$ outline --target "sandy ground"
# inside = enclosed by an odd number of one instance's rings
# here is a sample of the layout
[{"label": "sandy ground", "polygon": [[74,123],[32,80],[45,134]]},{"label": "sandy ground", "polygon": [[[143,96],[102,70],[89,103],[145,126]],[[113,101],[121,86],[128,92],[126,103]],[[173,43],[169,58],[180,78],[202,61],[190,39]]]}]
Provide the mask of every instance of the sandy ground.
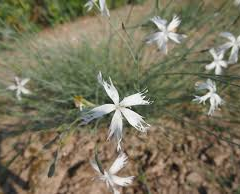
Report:
[{"label": "sandy ground", "polygon": [[[240,149],[219,141],[202,132],[198,132],[188,131],[183,126],[167,121],[161,121],[153,127],[151,127],[148,134],[139,134],[135,129],[129,128],[125,128],[124,146],[123,147],[129,157],[129,162],[126,168],[121,171],[118,175],[127,176],[132,175],[136,177],[132,186],[126,188],[120,189],[123,194],[134,194],[132,193],[145,194],[149,193],[156,194],[173,194],[177,193],[184,194],[203,194],[207,193],[212,194],[223,194],[227,193],[231,194],[239,189],[240,175],[239,176],[240,154]],[[21,153],[8,170],[9,171],[6,179],[2,180],[2,193],[41,194],[45,193],[50,194],[103,194],[110,193],[106,188],[105,183],[90,180],[97,175],[90,165],[89,160],[93,158],[96,142],[98,146],[99,156],[103,163],[104,167],[108,168],[117,156],[116,150],[113,142],[106,142],[108,128],[101,128],[91,133],[83,130],[77,134],[70,136],[65,146],[60,151],[55,174],[51,179],[46,176],[53,157],[53,153],[56,149],[56,145],[43,153],[41,148],[51,139],[57,134],[51,133],[36,135],[26,134],[17,138],[8,138],[2,141],[2,158],[9,158],[15,154],[17,150],[6,149],[6,142],[13,145],[18,142],[16,147],[23,148],[26,143],[26,139],[31,139],[32,143],[25,149]],[[9,122],[4,125],[9,126]]]}]

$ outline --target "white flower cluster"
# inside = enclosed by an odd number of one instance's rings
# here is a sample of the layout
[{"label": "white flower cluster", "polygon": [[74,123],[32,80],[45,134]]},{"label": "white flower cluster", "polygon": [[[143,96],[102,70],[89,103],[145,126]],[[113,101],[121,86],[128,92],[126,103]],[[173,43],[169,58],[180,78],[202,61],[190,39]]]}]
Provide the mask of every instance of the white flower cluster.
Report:
[{"label": "white flower cluster", "polygon": [[[145,90],[125,97],[120,101],[119,93],[109,76],[109,83],[103,79],[101,72],[100,71],[97,78],[99,83],[104,89],[108,96],[112,101],[112,103],[101,105],[92,109],[83,116],[81,125],[85,125],[92,121],[92,120],[100,118],[112,112],[114,112],[109,128],[108,136],[107,140],[114,138],[116,142],[117,152],[121,151],[119,155],[108,171],[104,170],[96,158],[90,162],[93,168],[97,171],[98,175],[97,179],[105,182],[107,186],[114,194],[118,194],[120,193],[117,189],[118,186],[127,186],[131,184],[134,178],[133,176],[127,177],[120,177],[116,175],[127,163],[128,157],[124,152],[123,154],[121,143],[123,139],[123,119],[125,118],[130,125],[141,132],[147,132],[150,126],[147,122],[145,122],[142,116],[132,110],[131,107],[141,105],[148,105],[152,102],[148,99],[147,100],[145,94],[149,91]],[[236,37],[229,32],[223,32],[219,35],[225,38],[229,41],[215,49],[213,48],[209,50],[209,51],[213,58],[213,62],[205,66],[206,70],[209,71],[214,70],[216,77],[222,74],[224,69],[238,61],[238,54],[240,46],[240,36]],[[146,43],[149,44],[156,43],[159,50],[166,54],[168,53],[168,41],[170,40],[178,44],[188,37],[183,34],[175,33],[181,22],[180,18],[178,16],[174,16],[170,22],[157,16],[156,16],[149,20],[156,25],[159,31],[149,35],[146,39]],[[196,91],[207,90],[209,91],[203,96],[196,96],[192,101],[205,104],[208,99],[211,104],[207,115],[212,115],[225,101],[217,94],[216,83],[210,79],[207,79],[207,81],[202,83],[195,83]],[[21,94],[32,94],[25,86],[30,79],[26,78],[22,80],[15,76],[15,84],[8,87],[7,90],[16,90],[16,96],[18,100],[21,100]],[[85,5],[88,11],[92,10],[95,5],[101,12],[103,15],[110,17],[110,14],[106,4],[105,0],[99,0],[99,5],[97,4],[97,0],[89,0]],[[82,105],[77,101],[81,101],[81,97],[76,97],[75,102],[80,108],[82,111]],[[228,60],[224,60],[224,55],[229,50],[231,50]],[[240,0],[235,0],[235,4],[240,4]]]},{"label": "white flower cluster", "polygon": [[[223,68],[227,68],[229,64],[230,65],[234,64],[238,62],[238,56],[240,45],[240,36],[236,37],[231,33],[229,32],[221,32],[220,36],[225,38],[229,41],[220,46],[216,49],[213,48],[209,51],[213,58],[213,62],[207,65],[206,66],[206,70],[210,71],[211,70],[215,69],[215,75],[219,76],[223,73]],[[196,83],[196,90],[203,90],[207,89],[209,92],[205,95],[201,97],[196,95],[194,101],[205,104],[205,101],[209,99],[210,105],[209,112],[208,110],[208,115],[212,116],[216,109],[218,109],[224,102],[220,96],[216,93],[217,91],[215,82],[210,79],[209,79],[204,83]],[[224,54],[229,50],[231,50],[228,60],[224,60]]]},{"label": "white flower cluster", "polygon": [[[109,78],[109,83],[104,80],[102,76],[101,72],[99,72],[98,77],[98,82],[102,85],[110,99],[112,100],[113,104],[105,104],[94,108],[87,113],[83,118],[82,125],[86,125],[87,124],[94,119],[99,118],[114,111],[114,114],[109,128],[109,132],[107,140],[108,140],[112,137],[114,137],[117,143],[117,151],[122,150],[121,146],[121,142],[123,137],[123,116],[128,122],[128,123],[141,132],[147,132],[150,125],[144,121],[142,116],[135,112],[130,109],[132,106],[143,105],[149,105],[151,102],[146,98],[145,93],[147,93],[147,90],[126,97],[120,102],[119,94],[117,90],[112,82],[111,78]],[[123,178],[119,177],[115,175],[118,171],[124,167],[127,162],[127,156],[122,152],[113,164],[109,171],[101,170],[100,166],[96,160],[91,162],[93,167],[100,175],[98,179],[106,182],[108,188],[110,188],[114,194],[118,194],[119,192],[114,185],[122,186],[126,186],[132,183],[134,176]]]}]

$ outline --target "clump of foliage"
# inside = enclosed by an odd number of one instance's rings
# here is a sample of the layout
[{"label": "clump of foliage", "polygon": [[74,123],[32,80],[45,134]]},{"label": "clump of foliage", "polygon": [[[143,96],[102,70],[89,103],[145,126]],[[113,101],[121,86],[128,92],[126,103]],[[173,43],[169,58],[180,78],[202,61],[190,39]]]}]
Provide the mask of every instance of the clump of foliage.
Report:
[{"label": "clump of foliage", "polygon": [[[9,31],[18,32],[26,31],[31,30],[35,27],[35,28],[39,28],[43,27],[50,26],[72,20],[79,16],[84,15],[86,12],[84,8],[84,4],[86,3],[86,0],[38,0],[34,1],[30,0],[10,0],[1,2],[0,7],[0,36],[7,36]],[[144,0],[107,0],[111,8],[116,8],[125,5],[129,3],[142,3]],[[6,31],[6,28],[10,30]]]},{"label": "clump of foliage", "polygon": [[[149,57],[149,48],[144,44],[136,44],[140,41],[133,35],[141,26],[145,34],[153,29],[151,23],[146,20],[140,22],[135,26],[124,26],[123,30],[124,34],[118,37],[118,33],[112,34],[108,40],[104,39],[100,44],[92,46],[87,40],[84,43],[80,41],[77,45],[63,44],[42,48],[21,47],[22,57],[15,56],[4,58],[7,69],[11,69],[17,75],[24,77],[31,77],[33,85],[33,95],[17,105],[23,105],[27,108],[37,111],[37,115],[32,118],[35,122],[37,128],[46,127],[50,128],[73,122],[80,115],[79,110],[75,108],[73,98],[78,95],[82,96],[93,104],[99,104],[108,101],[105,95],[101,95],[103,91],[99,89],[96,79],[96,76],[100,70],[105,75],[110,75],[119,90],[122,96],[131,94],[133,90],[138,91],[148,87],[150,97],[154,102],[151,108],[145,112],[157,117],[162,116],[172,117],[179,121],[187,116],[193,119],[202,114],[207,108],[196,110],[196,105],[192,105],[191,101],[195,95],[194,83],[200,80],[206,80],[208,77],[217,82],[217,85],[220,91],[224,91],[223,99],[236,98],[234,105],[230,102],[226,104],[224,110],[229,113],[222,121],[226,121],[238,122],[232,115],[239,114],[239,103],[237,91],[239,76],[232,76],[237,67],[230,66],[227,74],[220,76],[205,72],[205,65],[211,61],[208,51],[209,48],[220,42],[217,38],[219,33],[227,28],[235,33],[237,24],[239,26],[237,10],[229,12],[232,7],[231,3],[222,3],[217,9],[212,7],[205,7],[203,2],[194,2],[180,6],[173,3],[169,3],[164,7],[154,10],[153,14],[157,13],[163,17],[171,19],[171,13],[176,13],[181,16],[182,20],[181,30],[184,34],[188,34],[188,38],[186,42],[171,49],[168,55],[162,55],[158,53]],[[206,128],[206,123],[213,125],[222,125],[218,122],[219,116],[215,116],[210,121],[206,115],[201,121]],[[25,39],[19,41],[19,45],[22,45]],[[31,38],[27,35],[26,40]],[[208,20],[213,17],[215,20]],[[203,33],[198,33],[203,29]]]}]

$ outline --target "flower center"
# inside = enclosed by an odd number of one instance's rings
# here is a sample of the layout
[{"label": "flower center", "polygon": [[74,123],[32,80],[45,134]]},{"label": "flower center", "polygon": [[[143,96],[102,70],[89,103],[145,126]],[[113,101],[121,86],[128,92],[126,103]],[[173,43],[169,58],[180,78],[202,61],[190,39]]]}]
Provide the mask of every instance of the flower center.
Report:
[{"label": "flower center", "polygon": [[115,105],[116,110],[120,110],[122,107],[118,104],[119,105]]}]

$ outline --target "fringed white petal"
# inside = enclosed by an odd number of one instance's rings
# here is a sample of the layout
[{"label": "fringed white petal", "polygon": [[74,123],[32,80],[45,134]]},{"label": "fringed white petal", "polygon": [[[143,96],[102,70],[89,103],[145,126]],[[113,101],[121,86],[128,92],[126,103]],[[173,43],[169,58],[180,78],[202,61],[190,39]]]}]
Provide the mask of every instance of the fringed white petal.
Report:
[{"label": "fringed white petal", "polygon": [[102,77],[101,71],[100,73],[99,71],[98,77],[98,81],[104,88],[106,92],[111,99],[114,103],[115,104],[119,104],[119,95],[117,90],[113,84],[111,80],[111,78],[109,78],[110,84],[107,83]]},{"label": "fringed white petal", "polygon": [[139,105],[147,105],[151,103],[149,100],[145,100],[146,98],[145,94],[149,91],[146,90],[145,91],[134,94],[124,98],[120,103],[120,106],[129,107]]},{"label": "fringed white petal", "polygon": [[163,19],[158,16],[156,16],[150,19],[159,29],[159,30],[164,31],[166,30],[166,27],[167,21]]},{"label": "fringed white petal", "polygon": [[113,175],[120,171],[127,163],[128,158],[126,154],[125,153],[121,153],[117,158],[112,165],[109,170],[109,172]]},{"label": "fringed white petal", "polygon": [[208,115],[212,116],[216,109],[219,109],[217,108],[225,102],[220,98],[220,96],[216,94],[213,94],[210,99],[210,108],[208,114]]},{"label": "fringed white petal", "polygon": [[169,38],[175,42],[179,44],[186,38],[187,38],[187,36],[183,34],[179,34],[172,32],[171,31],[168,35]]},{"label": "fringed white petal", "polygon": [[107,114],[115,110],[115,105],[113,104],[104,104],[106,105],[102,105],[98,107],[94,108],[90,111],[84,116],[83,116],[82,120],[82,125],[88,124],[88,123],[94,119],[102,117],[102,116]]},{"label": "fringed white petal", "polygon": [[160,36],[162,37],[158,39],[157,42],[158,49],[164,53],[165,54],[169,53],[168,52],[168,47],[167,46],[168,38],[167,37],[163,35],[164,36]]},{"label": "fringed white petal", "polygon": [[129,123],[131,125],[138,130],[142,132],[146,132],[150,126],[149,124],[144,121],[142,116],[131,110],[127,108],[121,108],[121,111],[124,116]]},{"label": "fringed white petal", "polygon": [[121,145],[120,145],[122,138],[122,134],[123,124],[121,112],[118,110],[116,110],[114,114],[110,125],[109,130],[108,141],[113,135],[117,142],[117,150],[119,151],[121,149]]},{"label": "fringed white petal", "polygon": [[147,37],[146,38],[146,42],[147,44],[151,44],[157,41],[162,38],[163,34],[162,32],[157,32],[153,34],[152,34]]},{"label": "fringed white petal", "polygon": [[198,83],[198,81],[195,85],[196,90],[202,90],[207,89],[212,92],[216,92],[216,86],[215,82],[210,79],[207,79],[207,81],[202,83]]},{"label": "fringed white petal", "polygon": [[172,31],[173,31],[180,25],[181,21],[179,17],[178,16],[174,16],[172,20],[169,24],[167,28],[167,30],[171,32]]},{"label": "fringed white petal", "polygon": [[114,175],[112,177],[114,183],[117,185],[125,187],[131,184],[132,184],[134,177],[135,176],[125,177],[121,177]]},{"label": "fringed white petal", "polygon": [[211,93],[207,93],[206,95],[199,97],[201,96],[195,96],[195,99],[192,100],[195,101],[199,103],[200,105],[201,103],[205,104],[206,100],[207,100],[211,97]]}]

